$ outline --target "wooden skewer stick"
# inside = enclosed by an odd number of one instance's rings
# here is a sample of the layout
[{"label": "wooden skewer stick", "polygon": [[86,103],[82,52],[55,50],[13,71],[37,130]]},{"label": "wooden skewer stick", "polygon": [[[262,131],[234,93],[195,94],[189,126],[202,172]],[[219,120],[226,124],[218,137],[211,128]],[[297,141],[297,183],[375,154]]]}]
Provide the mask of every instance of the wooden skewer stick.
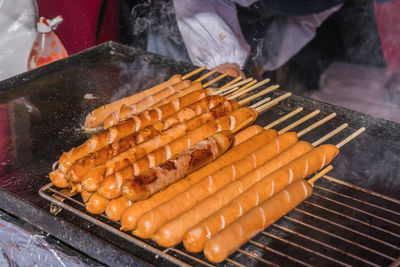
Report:
[{"label": "wooden skewer stick", "polygon": [[284,99],[285,99],[291,96],[293,94],[289,92],[290,93],[287,93],[274,99],[271,101],[261,106],[259,106],[256,108],[256,112],[257,110],[260,115],[269,109],[273,106],[277,104]]},{"label": "wooden skewer stick", "polygon": [[249,97],[239,101],[238,103],[239,105],[243,105],[248,103],[257,98],[279,88],[279,85],[272,85],[261,91]]},{"label": "wooden skewer stick", "polygon": [[194,81],[193,80],[193,84],[195,82],[200,82],[213,74],[218,71],[215,67],[214,69],[205,74]]},{"label": "wooden skewer stick", "polygon": [[[260,85],[264,85],[264,84],[269,82],[269,79],[265,79],[265,80],[258,82],[257,81],[257,80],[252,81],[252,85],[257,84],[259,85],[255,88],[262,86]],[[248,87],[243,87],[239,90],[232,94],[235,94],[233,95],[237,94],[246,89],[251,86],[246,86]]]},{"label": "wooden skewer stick", "polygon": [[252,86],[234,95],[233,95],[227,99],[230,100],[235,99],[246,93],[251,91],[269,82],[271,80],[267,78],[267,79],[264,80],[259,82]]},{"label": "wooden skewer stick", "polygon": [[[261,100],[258,102],[257,102],[251,106],[249,107],[255,109],[256,109],[257,106],[260,106],[265,103],[270,101],[271,99],[272,98],[268,97],[266,98],[265,98]],[[244,106],[246,104],[245,102]]]},{"label": "wooden skewer stick", "polygon": [[264,127],[266,130],[271,128],[292,117],[297,114],[301,112],[303,109],[304,108],[300,107],[295,110],[280,118]]},{"label": "wooden skewer stick", "polygon": [[346,122],[339,127],[322,137],[316,141],[311,144],[315,147],[326,141],[328,139],[335,135],[347,127],[348,127],[348,124]]},{"label": "wooden skewer stick", "polygon": [[238,89],[239,90],[230,90],[224,93],[225,96],[230,95],[230,94],[233,95],[237,92],[239,92],[245,90],[250,87],[257,83],[257,82],[258,81],[254,80],[252,81]]},{"label": "wooden skewer stick", "polygon": [[346,138],[336,145],[336,147],[340,149],[343,146],[355,138],[363,132],[365,131],[365,127],[363,127],[361,128]]},{"label": "wooden skewer stick", "polygon": [[225,92],[221,93],[218,91],[214,94],[221,94],[219,95],[224,96],[228,95],[233,92],[239,89],[241,87],[235,87]]},{"label": "wooden skewer stick", "polygon": [[182,80],[188,79],[190,77],[206,69],[206,66],[202,66],[191,72],[186,74],[187,75],[182,76]]},{"label": "wooden skewer stick", "polygon": [[300,137],[305,134],[309,132],[314,129],[323,124],[331,119],[336,116],[336,113],[333,113],[329,115],[313,124],[308,127],[297,133],[297,136]]},{"label": "wooden skewer stick", "polygon": [[249,118],[243,122],[235,127],[235,128],[231,130],[232,133],[236,133],[237,132],[243,128],[244,128],[250,124],[252,124],[250,123],[254,120],[251,118]]},{"label": "wooden skewer stick", "polygon": [[268,97],[263,99],[258,102],[257,102],[250,106],[248,107],[255,109],[264,104],[270,101],[271,99],[272,98]]},{"label": "wooden skewer stick", "polygon": [[304,109],[301,107],[297,109],[282,117],[267,125],[263,127],[266,131],[267,130],[281,123],[290,118],[296,114],[302,111]]},{"label": "wooden skewer stick", "polygon": [[248,83],[254,80],[252,79],[254,78],[249,78],[247,79],[246,79],[242,81],[235,83],[229,86],[222,89],[223,90],[218,90],[218,92],[219,94],[230,90],[233,88],[235,88]]},{"label": "wooden skewer stick", "polygon": [[293,123],[289,125],[283,129],[279,131],[278,132],[279,136],[280,135],[290,130],[304,122],[310,119],[320,113],[320,110],[315,110],[315,111],[305,116],[301,119],[300,119]]},{"label": "wooden skewer stick", "polygon": [[240,90],[240,92],[236,94],[231,96],[228,98],[229,100],[238,98],[246,93],[247,93],[269,82],[269,79],[266,79],[259,82],[243,90]]},{"label": "wooden skewer stick", "polygon": [[221,74],[215,78],[211,80],[203,85],[203,88],[205,88],[214,83],[227,76],[228,74],[226,73],[222,73],[224,74]]},{"label": "wooden skewer stick", "polygon": [[239,88],[240,87],[236,87],[232,89],[230,89],[230,90],[223,93],[222,92],[222,96],[223,96],[227,97],[232,95],[232,93],[236,92],[234,91],[238,91],[241,90],[246,89],[251,86],[255,84],[258,81],[254,80],[250,82]]},{"label": "wooden skewer stick", "polygon": [[238,76],[240,77],[237,77],[224,85],[219,88],[218,91],[222,90],[230,86],[230,85],[234,84],[242,79],[242,77]]},{"label": "wooden skewer stick", "polygon": [[328,166],[321,171],[319,172],[307,181],[309,183],[313,186],[314,186],[314,183],[323,176],[327,173],[333,169],[332,165],[330,165]]}]

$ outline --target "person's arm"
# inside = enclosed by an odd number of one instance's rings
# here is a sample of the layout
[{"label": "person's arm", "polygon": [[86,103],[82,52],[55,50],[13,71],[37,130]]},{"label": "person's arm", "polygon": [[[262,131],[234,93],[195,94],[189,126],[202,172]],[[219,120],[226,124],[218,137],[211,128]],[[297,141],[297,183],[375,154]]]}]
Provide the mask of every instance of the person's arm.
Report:
[{"label": "person's arm", "polygon": [[[246,42],[242,34],[237,17],[235,5],[230,1],[206,0],[174,0],[174,4],[177,22],[188,53],[193,64],[198,66],[205,65],[210,68],[221,66],[220,71],[232,74],[239,71],[245,64],[249,54],[250,48]],[[226,63],[234,65],[222,65]]]}]

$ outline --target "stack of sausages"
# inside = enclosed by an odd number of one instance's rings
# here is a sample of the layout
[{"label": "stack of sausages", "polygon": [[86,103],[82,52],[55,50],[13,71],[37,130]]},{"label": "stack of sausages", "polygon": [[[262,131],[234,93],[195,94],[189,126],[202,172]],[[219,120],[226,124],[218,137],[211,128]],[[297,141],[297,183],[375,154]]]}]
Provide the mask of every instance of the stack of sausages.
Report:
[{"label": "stack of sausages", "polygon": [[[74,190],[80,192],[89,212],[97,214],[104,212],[113,220],[118,220],[124,207],[130,206],[131,202],[143,199],[172,183],[224,153],[234,140],[238,141],[238,137],[234,138],[227,132],[244,123],[250,124],[257,118],[257,111],[247,108],[240,108],[236,102],[217,95],[209,95],[199,82],[193,83],[187,80],[182,81],[181,75],[174,75],[170,80],[138,94],[112,103],[98,109],[89,114],[86,120],[86,127],[96,127],[101,126],[106,129],[93,136],[81,145],[63,153],[58,162],[58,168],[48,175],[55,186],[63,188],[71,186]],[[218,151],[213,150],[212,142],[216,142]]]},{"label": "stack of sausages", "polygon": [[297,205],[311,194],[312,190],[303,179],[330,163],[337,154],[339,149],[332,145],[324,145],[314,148],[310,143],[299,141],[296,133],[290,132],[280,135],[274,130],[266,130],[256,125],[248,127],[233,135],[231,131],[245,123],[250,124],[257,118],[257,112],[249,108],[239,108],[238,104],[221,96],[210,96],[199,84],[184,80],[177,74],[168,81],[131,97],[109,104],[89,114],[86,121],[86,127],[102,126],[105,130],[95,135],[80,146],[63,153],[59,160],[58,168],[48,175],[56,187],[71,187],[80,193],[88,211],[95,214],[104,213],[112,220],[121,222],[121,229],[143,238],[151,238],[161,246],[168,247],[182,242],[189,252],[203,252],[211,262],[221,262],[247,240]]}]

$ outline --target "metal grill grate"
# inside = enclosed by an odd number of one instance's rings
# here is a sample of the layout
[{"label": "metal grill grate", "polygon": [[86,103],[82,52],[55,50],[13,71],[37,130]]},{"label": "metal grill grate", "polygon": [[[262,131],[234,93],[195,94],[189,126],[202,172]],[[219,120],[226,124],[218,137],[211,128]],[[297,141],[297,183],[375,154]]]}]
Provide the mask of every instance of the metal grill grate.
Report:
[{"label": "metal grill grate", "polygon": [[[223,264],[227,266],[273,265],[296,266],[323,266],[327,265],[344,266],[387,266],[396,261],[400,256],[400,201],[353,185],[325,175],[315,186],[313,195],[292,211],[249,241],[228,258]],[[58,190],[51,183],[41,188],[40,195],[54,204],[79,216],[155,254],[155,257],[162,257],[174,264],[181,265],[212,266],[201,253],[195,254],[187,252],[181,244],[170,248],[164,249],[155,245],[152,241],[140,239],[119,230],[119,224],[110,221],[103,215],[95,216],[86,212],[79,196],[69,197]]]}]

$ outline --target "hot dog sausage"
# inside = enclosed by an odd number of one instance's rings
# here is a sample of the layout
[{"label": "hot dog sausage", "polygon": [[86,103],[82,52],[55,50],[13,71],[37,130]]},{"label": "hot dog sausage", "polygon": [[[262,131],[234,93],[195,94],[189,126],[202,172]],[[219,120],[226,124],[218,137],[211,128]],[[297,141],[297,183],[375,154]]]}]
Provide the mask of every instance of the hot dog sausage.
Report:
[{"label": "hot dog sausage", "polygon": [[106,199],[95,193],[90,197],[90,198],[88,202],[86,202],[86,210],[91,213],[94,214],[100,214],[104,212],[107,207],[109,200]]},{"label": "hot dog sausage", "polygon": [[122,188],[123,195],[130,200],[135,201],[146,199],[151,195],[180,179],[192,172],[221,156],[232,144],[233,140],[233,134],[228,131],[223,131],[212,136],[198,143],[189,149],[183,152],[173,159],[169,160],[153,169],[150,169],[154,176],[154,177],[150,183],[146,183],[140,178],[142,174],[132,180],[126,181]]},{"label": "hot dog sausage", "polygon": [[254,137],[250,135],[254,133],[251,126],[241,131],[244,132],[250,128],[249,135],[242,135],[249,138],[231,149],[218,159],[183,179],[173,184],[162,191],[157,193],[146,200],[137,202],[123,213],[121,220],[122,229],[127,230],[131,230],[135,229],[138,218],[143,214],[169,200],[198,182],[203,178],[213,173],[219,169],[231,164],[236,161],[239,160],[265,144],[275,139],[278,135],[275,130],[270,130],[264,131]]},{"label": "hot dog sausage", "polygon": [[69,181],[65,178],[65,173],[60,170],[61,169],[57,169],[49,173],[49,176],[50,180],[56,187],[63,188],[69,187],[70,185]]},{"label": "hot dog sausage", "polygon": [[197,225],[186,234],[185,241],[191,240],[185,244],[189,247],[191,242],[193,248],[197,247],[196,251],[203,246],[204,242],[209,239],[247,211],[285,187],[292,182],[306,177],[322,168],[331,162],[338,152],[337,148],[332,145],[323,145],[308,152],[304,155],[292,161],[278,170],[268,175],[263,176],[261,181],[256,183],[225,206]]},{"label": "hot dog sausage", "polygon": [[124,197],[119,197],[121,198],[114,199],[109,202],[105,210],[105,213],[108,218],[113,221],[119,221],[122,214],[125,209],[131,206],[132,202]]},{"label": "hot dog sausage", "polygon": [[70,169],[66,174],[67,179],[73,182],[81,182],[82,178],[88,171],[96,166],[103,164],[108,160],[125,151],[137,145],[158,135],[159,135],[160,131],[158,131],[151,125],[138,131],[128,136],[123,138],[116,142],[108,145],[100,150],[90,154],[78,160],[72,165]]},{"label": "hot dog sausage", "polygon": [[297,135],[292,132],[281,135],[273,141],[263,146],[263,153],[258,153],[258,158],[254,152],[239,161],[225,167],[203,179],[193,186],[167,202],[144,214],[138,220],[136,229],[133,233],[142,238],[151,238],[158,228],[195,205],[230,182],[236,179],[269,160],[279,153],[297,142]]},{"label": "hot dog sausage", "polygon": [[235,146],[243,142],[243,140],[245,140],[247,136],[252,135],[250,136],[254,136],[264,131],[263,127],[262,127],[258,125],[252,125],[238,132],[234,135],[234,139],[233,146]]},{"label": "hot dog sausage", "polygon": [[[177,244],[181,242],[185,233],[187,231],[202,220],[206,218],[211,214],[229,203],[233,199],[249,188],[264,176],[269,174],[287,164],[291,161],[311,150],[313,146],[306,142],[301,141],[296,144],[288,148],[258,168],[254,169],[239,179],[225,186],[214,194],[205,199],[189,210],[185,212],[176,218],[165,224],[159,229],[153,237],[154,241],[161,246],[168,247]],[[196,236],[193,238],[189,238],[189,241],[184,242],[185,247],[191,252],[200,252],[202,249],[202,245],[197,245],[201,242],[196,241]],[[262,148],[254,152],[256,158],[259,153],[269,153]]]},{"label": "hot dog sausage", "polygon": [[148,96],[157,93],[169,85],[174,85],[182,81],[181,75],[173,75],[170,79],[164,82],[153,87],[136,94],[116,101],[98,108],[89,113],[86,118],[85,125],[88,128],[93,128],[98,126],[102,124],[107,116],[112,113],[120,109],[123,104],[128,105],[135,103]]},{"label": "hot dog sausage", "polygon": [[248,240],[253,237],[259,232],[270,225],[290,211],[298,205],[312,194],[312,187],[304,180],[300,180],[295,182],[271,198],[262,203],[246,213],[219,233],[214,237],[206,242],[204,249],[204,254],[209,261],[216,263],[222,262],[225,259]]},{"label": "hot dog sausage", "polygon": [[188,80],[185,80],[180,82],[173,86],[166,87],[154,95],[150,95],[144,98],[138,102],[130,105],[129,106],[125,105],[121,106],[120,110],[117,111],[109,115],[104,121],[104,127],[107,128],[132,117],[137,114],[142,112],[149,108],[163,99],[175,93],[176,92],[188,87],[191,87],[191,92],[202,89],[202,85],[199,83],[190,84],[192,83]]}]

